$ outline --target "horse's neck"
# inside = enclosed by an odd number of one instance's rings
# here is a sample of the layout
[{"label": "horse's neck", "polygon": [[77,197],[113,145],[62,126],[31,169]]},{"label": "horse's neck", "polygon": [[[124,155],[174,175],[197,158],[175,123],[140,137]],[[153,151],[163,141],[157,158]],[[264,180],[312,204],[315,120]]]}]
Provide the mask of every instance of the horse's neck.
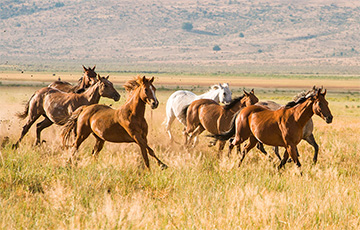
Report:
[{"label": "horse's neck", "polygon": [[122,110],[122,114],[126,109],[128,112],[128,113],[134,116],[140,117],[144,117],[145,113],[145,102],[142,100],[141,99],[138,91],[135,91],[141,89],[139,88],[133,92],[131,96],[124,105],[125,106],[119,108]]},{"label": "horse's neck", "polygon": [[306,101],[297,106],[293,107],[295,114],[294,116],[297,123],[304,127],[306,123],[310,120],[313,115],[314,114],[312,109],[313,103],[311,100],[306,100]]},{"label": "horse's neck", "polygon": [[197,95],[198,99],[210,99],[214,100],[219,103],[219,94],[218,90],[211,90],[207,92],[198,96]]},{"label": "horse's neck", "polygon": [[87,100],[88,102],[88,104],[97,104],[99,102],[101,95],[100,97],[99,90],[99,86],[100,85],[96,84],[94,85],[86,90],[86,91],[80,94],[79,96]]}]

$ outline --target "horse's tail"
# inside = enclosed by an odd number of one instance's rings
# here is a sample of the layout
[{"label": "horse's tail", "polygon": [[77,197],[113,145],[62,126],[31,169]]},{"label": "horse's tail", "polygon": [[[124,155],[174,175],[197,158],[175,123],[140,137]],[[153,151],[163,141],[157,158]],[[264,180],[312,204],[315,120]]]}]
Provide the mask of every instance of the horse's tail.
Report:
[{"label": "horse's tail", "polygon": [[76,133],[77,122],[78,118],[85,107],[86,106],[81,106],[74,111],[65,124],[62,130],[61,134],[63,145],[63,146],[67,146],[67,145],[69,142],[71,137],[71,133],[74,133],[75,138],[77,134]]},{"label": "horse's tail", "polygon": [[240,112],[239,110],[233,117],[231,122],[231,126],[229,130],[225,132],[220,134],[209,135],[207,136],[212,137],[218,140],[225,141],[229,139],[235,135],[236,127],[236,120],[237,116]]},{"label": "horse's tail", "polygon": [[187,112],[188,109],[190,105],[191,104],[187,105],[183,108],[179,114],[179,118],[182,122],[183,121],[184,124],[186,124]]},{"label": "horse's tail", "polygon": [[35,95],[37,93],[35,92],[30,98],[26,104],[25,107],[24,112],[20,112],[16,113],[16,116],[21,119],[25,119],[28,115],[29,108],[30,104],[30,102]]}]

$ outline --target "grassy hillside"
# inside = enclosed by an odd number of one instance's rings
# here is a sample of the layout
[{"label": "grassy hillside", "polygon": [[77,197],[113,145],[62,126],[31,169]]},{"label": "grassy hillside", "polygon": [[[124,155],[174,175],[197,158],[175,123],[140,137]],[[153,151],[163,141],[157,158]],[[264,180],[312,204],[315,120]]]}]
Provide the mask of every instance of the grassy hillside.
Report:
[{"label": "grassy hillside", "polygon": [[[319,69],[305,69],[311,72],[329,72],[329,68],[335,72],[356,73],[360,49],[358,44],[359,38],[360,4],[356,1],[327,1],[327,5],[320,1],[258,1],[224,0],[194,1],[185,0],[175,1],[166,0],[156,1],[119,1],[109,0],[105,1],[61,0],[57,2],[45,0],[25,1],[21,0],[0,2],[1,31],[0,50],[0,69],[12,69],[14,64],[22,64],[22,68],[46,69],[47,65],[59,69],[78,68],[79,63],[89,62],[106,65],[108,69],[117,71],[143,69],[149,68],[153,70],[168,72],[177,68],[189,71],[196,69],[201,72],[200,66],[209,66],[212,71],[238,72],[255,71],[268,67],[271,71],[288,66],[294,67],[295,72],[301,72],[298,66],[323,66]],[[213,50],[215,46],[220,47],[218,51]],[[186,23],[192,27],[185,27]]]}]

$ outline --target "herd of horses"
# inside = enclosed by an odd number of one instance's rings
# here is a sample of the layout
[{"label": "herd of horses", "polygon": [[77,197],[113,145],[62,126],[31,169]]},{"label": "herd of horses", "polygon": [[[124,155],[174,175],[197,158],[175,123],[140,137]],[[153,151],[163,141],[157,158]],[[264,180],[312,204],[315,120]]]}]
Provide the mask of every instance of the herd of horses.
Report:
[{"label": "herd of horses", "polygon": [[[214,139],[209,144],[214,145],[219,141],[219,154],[224,148],[226,141],[230,139],[228,156],[236,145],[238,154],[241,152],[240,145],[248,139],[241,156],[239,166],[248,152],[256,146],[266,155],[263,145],[273,146],[276,154],[280,161],[279,169],[285,165],[289,157],[300,167],[297,145],[303,139],[313,146],[315,151],[313,160],[316,164],[319,148],[314,138],[312,117],[314,113],[324,119],[327,123],[331,123],[333,118],[325,98],[326,90],[314,86],[311,90],[298,95],[294,100],[283,106],[272,101],[266,101],[260,102],[253,89],[249,92],[244,91],[242,96],[233,99],[228,83],[213,85],[209,91],[201,95],[197,95],[189,91],[181,90],[175,92],[167,99],[165,126],[171,142],[180,143],[175,140],[171,131],[171,126],[175,118],[184,125],[185,148],[194,148],[198,142],[198,136],[206,129]],[[121,97],[108,77],[102,77],[95,72],[95,66],[92,68],[83,66],[84,75],[75,86],[67,82],[61,81],[55,81],[48,86],[38,90],[31,96],[25,107],[25,111],[16,115],[22,119],[28,118],[22,130],[20,137],[12,148],[18,148],[21,141],[30,128],[41,116],[45,119],[36,124],[36,145],[42,144],[40,132],[54,123],[63,127],[61,134],[63,146],[72,148],[72,154],[69,159],[69,163],[76,163],[76,155],[81,144],[91,134],[95,137],[96,141],[92,151],[93,156],[97,157],[104,145],[105,141],[117,143],[129,143],[134,142],[139,145],[146,168],[150,168],[148,154],[156,159],[159,166],[164,169],[169,167],[157,158],[153,150],[149,147],[147,138],[148,126],[145,116],[146,103],[153,109],[158,108],[159,102],[156,97],[156,89],[153,84],[155,77],[149,78],[139,76],[127,81],[124,85],[127,95],[125,103],[117,109],[98,103],[101,97],[105,97],[118,101]],[[282,159],[278,152],[278,147],[286,148]]]}]

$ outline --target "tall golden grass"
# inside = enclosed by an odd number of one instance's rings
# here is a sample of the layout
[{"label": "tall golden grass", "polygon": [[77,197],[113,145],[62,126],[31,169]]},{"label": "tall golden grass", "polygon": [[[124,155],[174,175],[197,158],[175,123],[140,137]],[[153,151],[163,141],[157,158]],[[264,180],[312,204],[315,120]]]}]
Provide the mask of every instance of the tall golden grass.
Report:
[{"label": "tall golden grass", "polygon": [[[11,146],[19,136],[24,122],[14,117],[15,112],[24,110],[23,103],[31,96],[35,89],[30,87],[0,87],[0,94],[0,138],[9,137],[0,151],[0,228],[5,229],[161,229],[342,229],[358,229],[360,225],[360,155],[359,151],[360,121],[360,99],[346,92],[338,93],[328,92],[327,97],[334,116],[334,124],[328,125],[318,117],[314,117],[315,128],[314,135],[320,147],[319,158],[317,165],[312,164],[313,148],[305,142],[299,143],[300,160],[302,164],[303,177],[299,175],[295,165],[288,163],[285,169],[278,172],[275,166],[279,163],[276,159],[270,161],[254,148],[248,155],[239,169],[238,158],[235,153],[229,158],[225,155],[218,160],[216,149],[207,146],[209,139],[202,134],[200,143],[194,150],[188,151],[183,149],[181,145],[170,145],[162,123],[165,117],[165,103],[171,91],[158,91],[157,95],[161,103],[158,109],[152,111],[147,107],[146,117],[150,126],[149,141],[157,156],[170,167],[163,172],[151,158],[151,171],[144,169],[139,149],[135,144],[120,144],[106,143],[97,160],[92,159],[90,153],[95,140],[91,137],[81,146],[79,154],[80,158],[77,167],[70,167],[65,163],[69,153],[60,146],[60,127],[54,126],[43,132],[43,137],[47,142],[40,147],[34,147],[35,135],[35,127],[31,129],[18,150],[12,150]],[[288,91],[280,95],[271,91],[262,91],[255,89],[260,100],[275,99],[283,104],[294,96]],[[183,142],[182,127],[177,121],[172,128],[179,142]],[[124,102],[124,96],[118,104],[104,99],[100,103],[112,103],[115,108]],[[270,147],[266,147],[269,153],[273,154]]]}]

